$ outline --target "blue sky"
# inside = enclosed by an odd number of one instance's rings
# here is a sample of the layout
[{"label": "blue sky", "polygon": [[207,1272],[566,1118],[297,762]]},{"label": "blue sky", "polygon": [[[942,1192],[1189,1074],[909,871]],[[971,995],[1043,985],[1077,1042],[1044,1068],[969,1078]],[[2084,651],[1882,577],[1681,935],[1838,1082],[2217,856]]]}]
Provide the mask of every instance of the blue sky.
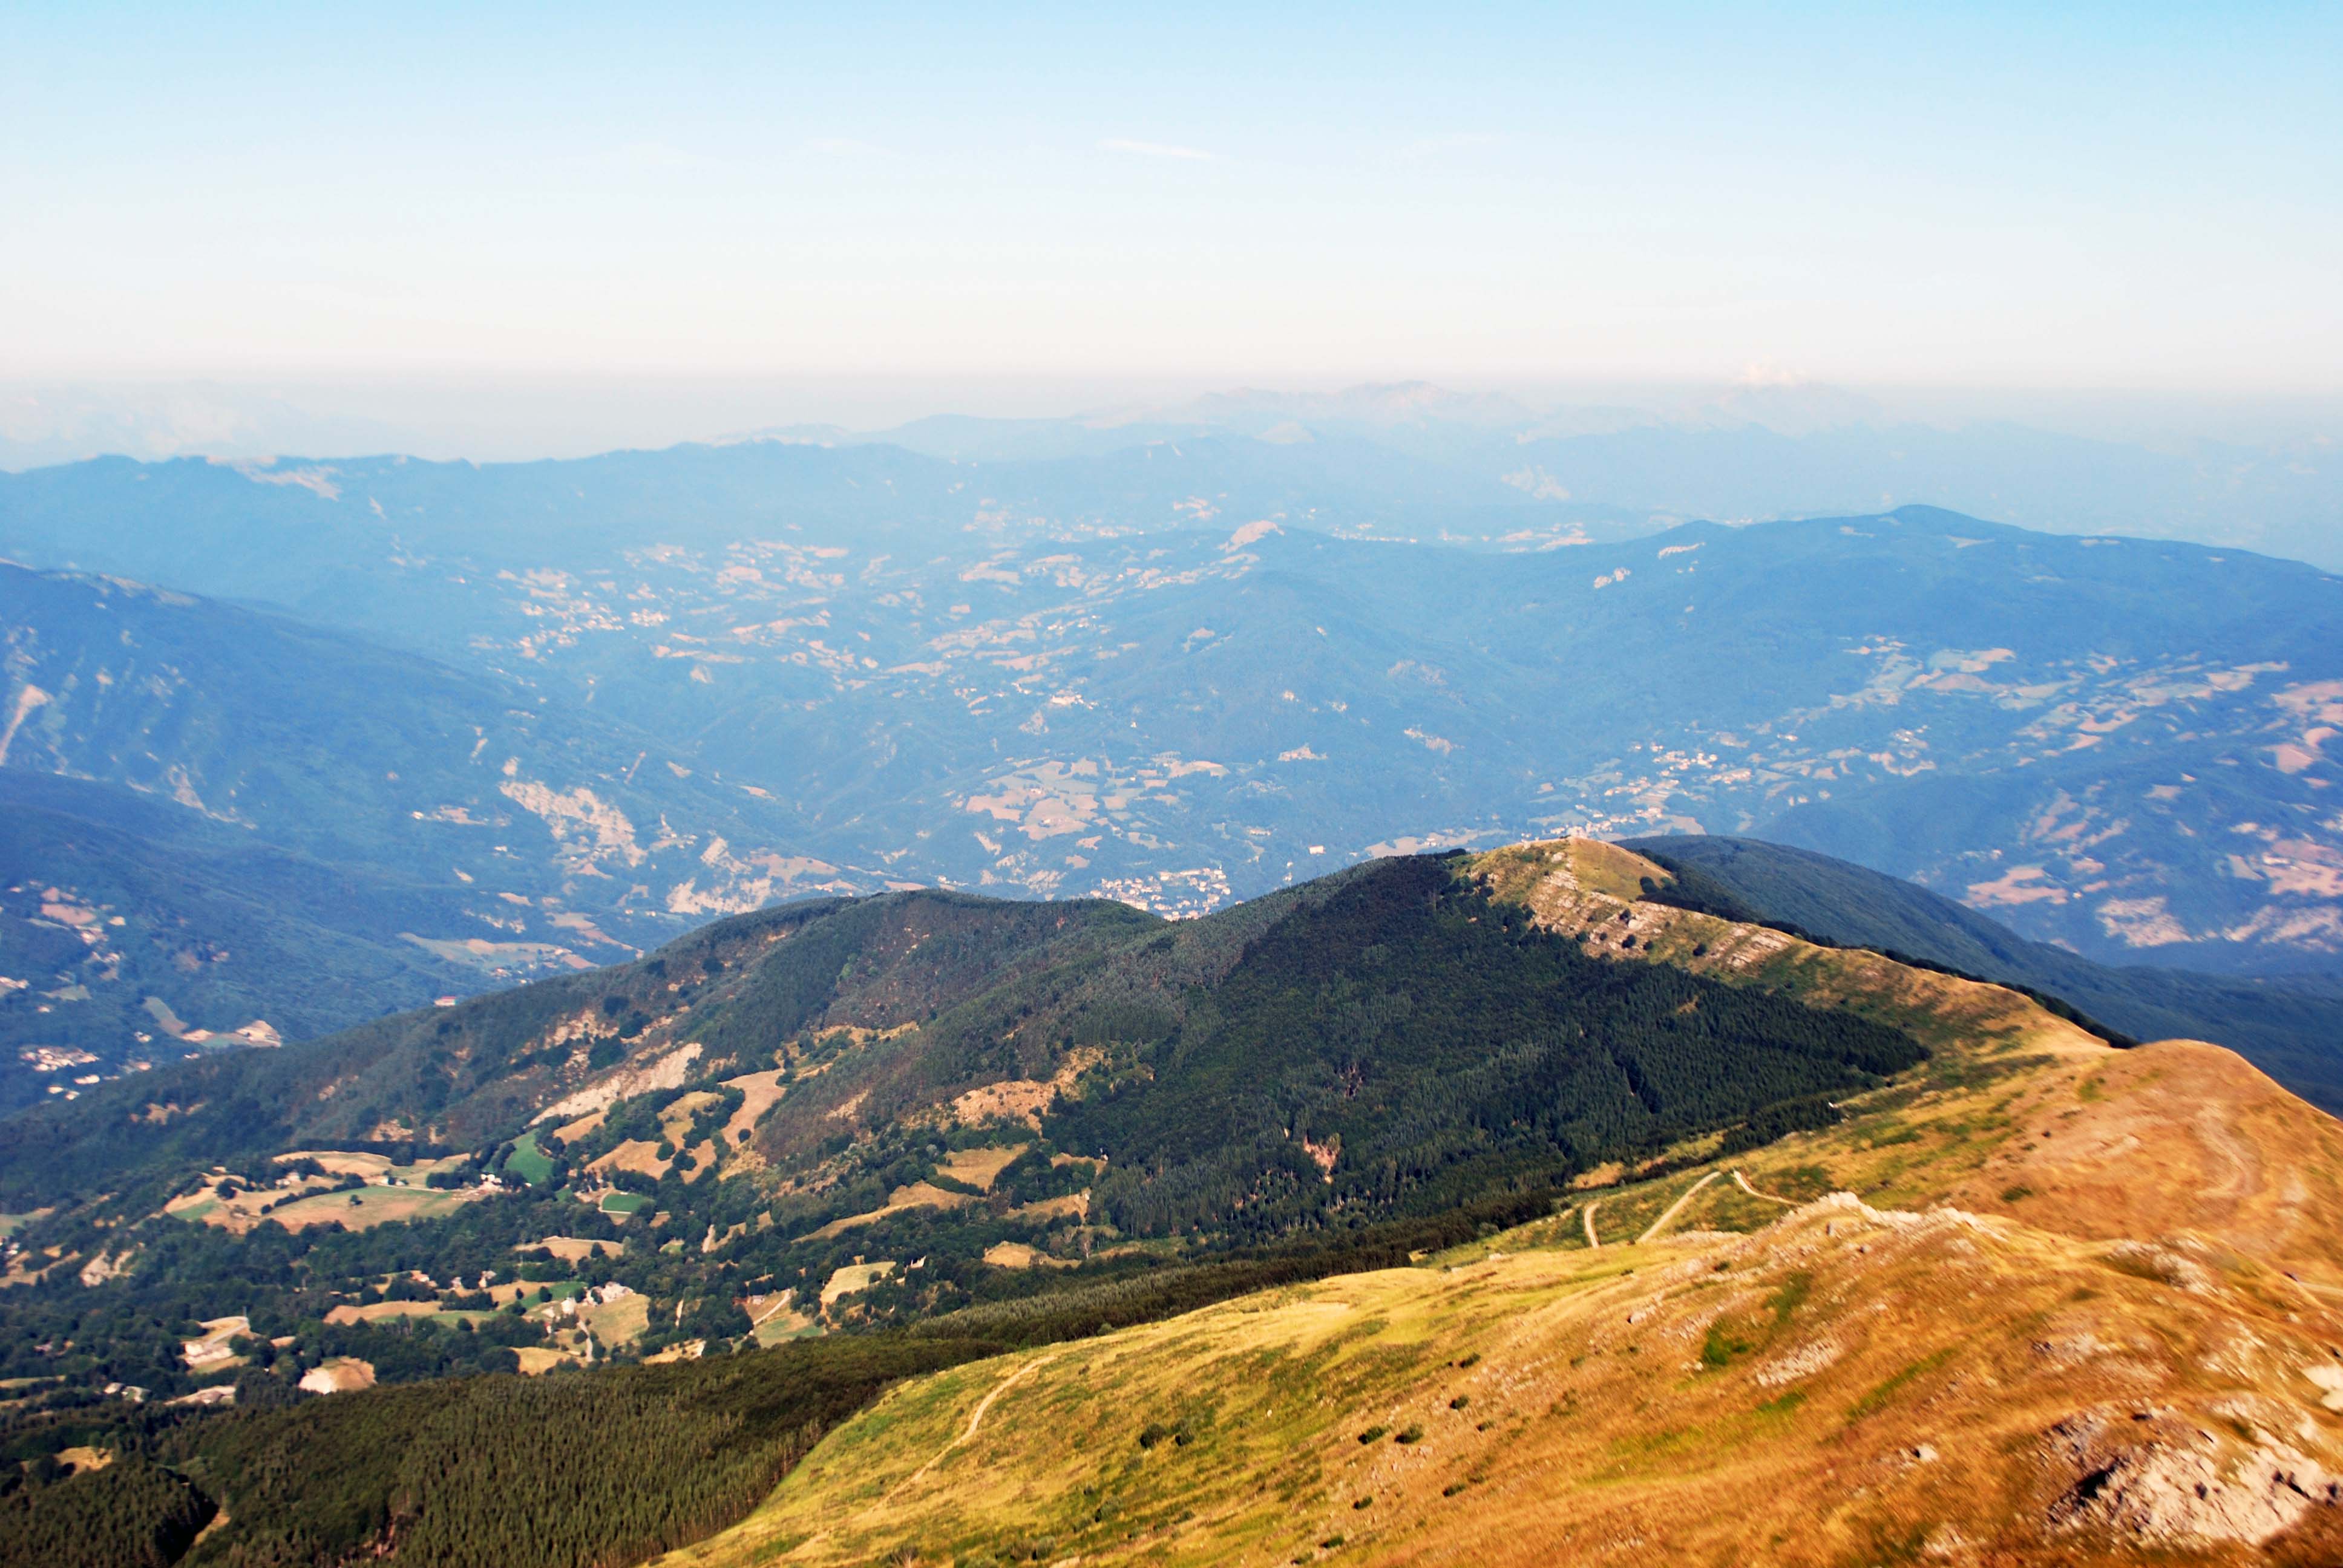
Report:
[{"label": "blue sky", "polygon": [[1458,382],[1790,376],[1881,385],[2333,392],[2343,377],[2343,7],[2321,6],[1983,8],[1373,6],[1014,10],[859,8],[17,6],[0,21],[0,377],[494,375],[1173,377],[1285,381],[1420,375]]}]

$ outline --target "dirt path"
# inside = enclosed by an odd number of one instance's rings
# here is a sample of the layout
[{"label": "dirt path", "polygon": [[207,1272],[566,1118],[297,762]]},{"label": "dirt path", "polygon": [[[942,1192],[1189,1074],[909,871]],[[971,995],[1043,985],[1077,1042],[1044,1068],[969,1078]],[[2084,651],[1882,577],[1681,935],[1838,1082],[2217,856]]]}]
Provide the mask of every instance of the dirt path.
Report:
[{"label": "dirt path", "polygon": [[[993,1402],[1011,1387],[1058,1359],[1058,1352],[1031,1362],[1004,1376],[976,1405],[965,1428],[937,1451],[918,1471],[885,1491],[857,1516],[867,1519],[879,1513],[900,1493],[918,1483],[952,1452],[973,1438]],[[831,1532],[824,1529],[799,1544],[809,1546],[829,1540]]]},{"label": "dirt path", "polygon": [[1638,1244],[1648,1242],[1658,1237],[1673,1219],[1692,1199],[1710,1183],[1717,1179],[1719,1172],[1712,1171],[1703,1176],[1669,1205],[1636,1240]]},{"label": "dirt path", "polygon": [[973,1438],[993,1402],[1012,1386],[1058,1359],[1056,1353],[1041,1357],[1011,1372],[992,1388],[975,1407],[964,1430],[941,1448],[917,1472],[889,1492],[888,1496],[919,1482],[953,1452]]},{"label": "dirt path", "polygon": [[1581,1212],[1589,1250],[1599,1250],[1601,1244],[1594,1226],[1594,1213],[1600,1203],[1599,1199],[1589,1202]]},{"label": "dirt path", "polygon": [[1739,1169],[1735,1167],[1731,1173],[1731,1178],[1739,1190],[1752,1197],[1793,1208],[1800,1206],[1794,1201],[1761,1191],[1752,1187]]}]

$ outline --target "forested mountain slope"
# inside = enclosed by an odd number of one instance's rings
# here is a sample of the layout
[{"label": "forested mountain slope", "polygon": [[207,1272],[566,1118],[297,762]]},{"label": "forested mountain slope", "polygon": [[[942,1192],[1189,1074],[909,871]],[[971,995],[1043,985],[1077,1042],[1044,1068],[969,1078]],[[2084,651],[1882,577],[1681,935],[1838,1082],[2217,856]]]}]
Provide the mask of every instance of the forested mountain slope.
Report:
[{"label": "forested mountain slope", "polygon": [[0,890],[0,973],[20,983],[0,997],[0,1109],[12,1110],[49,1090],[77,1093],[74,1080],[119,1075],[131,1061],[175,1061],[189,1052],[316,1037],[398,1010],[478,990],[490,978],[477,965],[441,958],[405,934],[463,928],[468,921],[462,890],[413,881],[380,867],[336,865],[254,840],[255,836],[138,792],[60,776],[0,769],[0,860],[10,879]]},{"label": "forested mountain slope", "polygon": [[1618,970],[1534,929],[1459,878],[1459,860],[1417,857],[1375,862],[1198,922],[1169,922],[1105,901],[1018,903],[927,892],[812,902],[721,921],[639,962],[371,1024],[295,1051],[236,1054],[175,1064],[21,1116],[0,1164],[0,1190],[20,1207],[289,1148],[403,1140],[461,1150],[496,1144],[548,1111],[586,1114],[650,1077],[682,1082],[780,1069],[793,1089],[721,1156],[808,1172],[834,1158],[840,1131],[883,1141],[910,1125],[1035,1119],[1051,1142],[1107,1162],[1095,1205],[1131,1233],[1274,1231],[1342,1211],[1417,1207],[1496,1181],[1515,1161],[1585,1164],[1737,1121],[1761,1107],[1835,1091],[1910,1065],[1919,1052],[1901,1033],[1660,970]]}]

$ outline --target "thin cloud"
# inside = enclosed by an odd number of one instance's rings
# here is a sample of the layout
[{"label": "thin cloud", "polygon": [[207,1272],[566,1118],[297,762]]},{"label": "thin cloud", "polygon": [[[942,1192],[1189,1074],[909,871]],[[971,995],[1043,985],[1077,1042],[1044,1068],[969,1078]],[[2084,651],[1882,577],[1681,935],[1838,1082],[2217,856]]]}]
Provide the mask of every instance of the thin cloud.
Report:
[{"label": "thin cloud", "polygon": [[1450,155],[1484,148],[1499,144],[1503,138],[1493,134],[1461,132],[1419,139],[1405,146],[1399,154],[1402,161],[1410,164],[1422,164]]},{"label": "thin cloud", "polygon": [[630,172],[669,172],[709,167],[713,160],[667,143],[645,140],[629,143],[617,149],[608,159],[617,168]]},{"label": "thin cloud", "polygon": [[1164,159],[1186,161],[1217,161],[1217,155],[1204,150],[1183,146],[1121,138],[1107,138],[1099,143],[1100,150]]},{"label": "thin cloud", "polygon": [[890,150],[872,143],[854,138],[826,136],[812,139],[805,145],[813,153],[834,157],[871,156],[886,157],[894,156]]}]

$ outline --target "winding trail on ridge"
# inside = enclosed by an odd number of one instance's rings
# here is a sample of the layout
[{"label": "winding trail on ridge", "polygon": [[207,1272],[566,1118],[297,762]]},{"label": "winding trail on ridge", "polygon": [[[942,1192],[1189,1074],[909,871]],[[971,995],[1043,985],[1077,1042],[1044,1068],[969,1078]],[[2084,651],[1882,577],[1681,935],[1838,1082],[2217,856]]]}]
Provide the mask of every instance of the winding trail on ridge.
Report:
[{"label": "winding trail on ridge", "polygon": [[[855,1516],[867,1519],[880,1513],[897,1495],[919,1482],[951,1453],[973,1438],[993,1402],[1011,1387],[1058,1359],[1062,1352],[1054,1352],[1031,1362],[1004,1376],[976,1405],[964,1430],[946,1442],[915,1473],[887,1489]],[[833,1532],[824,1528],[799,1544],[806,1546],[828,1540]]]},{"label": "winding trail on ridge", "polygon": [[1601,1244],[1594,1226],[1594,1213],[1602,1200],[1597,1199],[1589,1202],[1582,1211],[1582,1216],[1585,1236],[1590,1250],[1599,1250]]},{"label": "winding trail on ridge", "polygon": [[1656,1239],[1674,1217],[1690,1201],[1711,1182],[1716,1180],[1720,1172],[1712,1171],[1703,1176],[1669,1205],[1636,1240],[1638,1245]]},{"label": "winding trail on ridge", "polygon": [[992,1388],[976,1405],[964,1430],[938,1451],[916,1472],[887,1493],[882,1503],[898,1492],[919,1482],[953,1452],[973,1439],[993,1402],[1013,1385],[1058,1359],[1057,1353],[1043,1356],[1010,1373]]},{"label": "winding trail on ridge", "polygon": [[1739,1169],[1735,1167],[1731,1173],[1732,1180],[1741,1191],[1752,1197],[1794,1208],[1800,1206],[1795,1201],[1762,1191],[1752,1187]]}]

